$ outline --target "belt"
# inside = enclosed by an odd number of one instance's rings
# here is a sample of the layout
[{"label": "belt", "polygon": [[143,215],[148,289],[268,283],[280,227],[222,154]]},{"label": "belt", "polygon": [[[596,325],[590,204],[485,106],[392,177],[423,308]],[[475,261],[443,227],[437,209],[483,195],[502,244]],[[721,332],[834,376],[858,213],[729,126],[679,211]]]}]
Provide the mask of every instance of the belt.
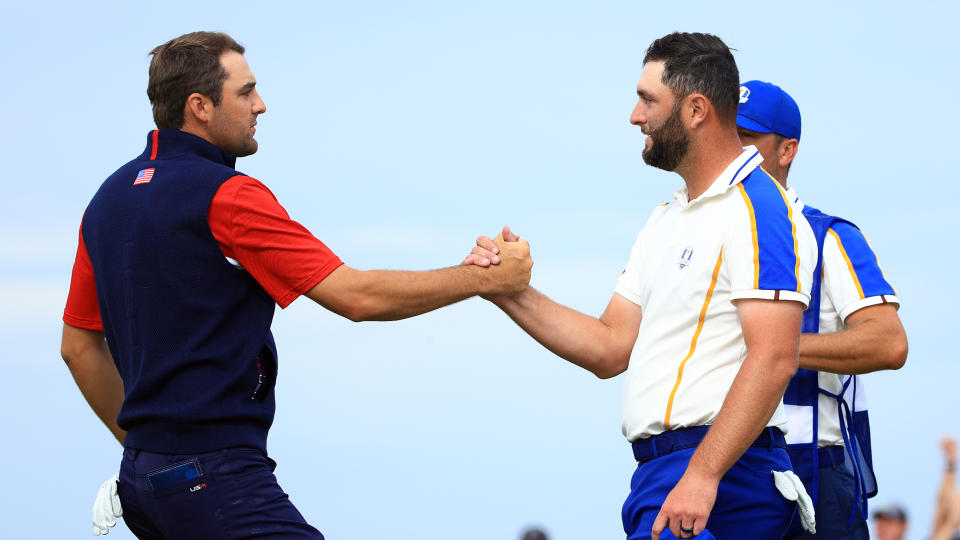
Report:
[{"label": "belt", "polygon": [[[640,464],[677,451],[696,447],[705,436],[711,426],[696,426],[668,431],[657,435],[632,442],[632,446],[634,457]],[[767,427],[751,445],[752,447],[787,448],[786,442],[783,433],[778,428]]]},{"label": "belt", "polygon": [[818,454],[819,468],[825,468],[837,465],[842,465],[845,461],[845,446],[833,445],[818,448]]}]

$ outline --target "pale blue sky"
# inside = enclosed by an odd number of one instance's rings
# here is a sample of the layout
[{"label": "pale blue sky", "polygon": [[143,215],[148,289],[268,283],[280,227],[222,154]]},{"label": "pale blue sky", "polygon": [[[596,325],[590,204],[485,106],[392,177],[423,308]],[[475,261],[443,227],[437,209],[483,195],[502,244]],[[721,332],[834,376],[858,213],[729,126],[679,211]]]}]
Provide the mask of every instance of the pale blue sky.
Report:
[{"label": "pale blue sky", "polygon": [[[682,181],[641,163],[642,134],[628,122],[644,50],[653,39],[675,30],[712,32],[734,47],[742,78],[779,83],[796,98],[803,114],[803,139],[789,180],[806,202],[854,220],[866,232],[901,300],[911,348],[905,369],[867,378],[881,501],[903,501],[912,514],[911,540],[926,536],[941,465],[936,439],[946,431],[960,436],[956,392],[960,372],[951,343],[954,270],[960,262],[949,242],[958,191],[950,161],[955,156],[958,8],[953,2],[503,2],[425,2],[200,3],[18,3],[7,6],[1,22],[0,241],[0,341],[4,346],[5,489],[0,492],[5,538],[86,538],[93,495],[101,482],[118,468],[120,449],[86,405],[58,356],[60,323],[81,212],[103,178],[142,149],[152,121],[145,93],[149,49],[177,35],[199,29],[227,31],[244,44],[268,111],[258,124],[259,153],[238,162],[239,169],[266,182],[289,211],[352,267],[426,269],[458,264],[478,234],[492,234],[507,222],[533,245],[535,287],[561,302],[596,316],[607,303],[637,232],[654,206],[670,198]],[[542,524],[555,540],[622,538],[619,512],[635,462],[619,431],[621,379],[602,381],[541,349],[495,308],[477,299],[400,323],[351,323],[302,300],[277,315],[274,327],[281,358],[277,419],[269,441],[280,481],[305,515],[331,539],[512,540],[525,525]],[[109,538],[132,538],[121,523]]]}]

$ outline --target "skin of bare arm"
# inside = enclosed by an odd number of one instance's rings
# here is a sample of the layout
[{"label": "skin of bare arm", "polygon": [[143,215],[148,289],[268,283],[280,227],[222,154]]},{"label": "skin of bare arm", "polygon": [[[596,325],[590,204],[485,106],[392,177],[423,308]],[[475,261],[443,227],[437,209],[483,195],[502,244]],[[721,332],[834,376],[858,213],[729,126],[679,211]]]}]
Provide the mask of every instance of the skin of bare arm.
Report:
[{"label": "skin of bare arm", "polygon": [[803,306],[798,302],[763,300],[740,300],[736,303],[747,349],[747,355],[733,383],[716,420],[694,453],[684,475],[667,497],[654,523],[652,534],[653,540],[658,540],[664,528],[670,528],[675,536],[682,538],[680,528],[694,528],[694,536],[703,530],[714,504],[720,479],[759,435],[773,414],[798,366],[798,345]]},{"label": "skin of bare arm", "polygon": [[[489,300],[499,307],[532,337],[552,352],[604,379],[614,377],[627,369],[631,352],[637,337],[642,316],[640,307],[618,295],[614,294],[603,314],[598,319],[556,303],[532,287],[527,287],[518,294],[509,296],[487,296]],[[503,239],[513,242],[521,239],[506,226],[495,240],[485,236],[478,237],[477,244],[461,264],[466,265],[488,266],[500,264],[498,242]]]},{"label": "skin of bare arm", "polygon": [[886,369],[899,369],[904,365],[908,350],[907,338],[895,307],[888,304],[880,304],[862,308],[849,315],[845,321],[848,327],[840,332],[825,334],[802,334],[800,340],[800,368],[842,374],[861,374]]},{"label": "skin of bare arm", "polygon": [[126,434],[117,424],[116,420],[124,399],[123,383],[106,343],[103,332],[75,327],[64,323],[61,347],[61,354],[82,394],[90,406],[119,442],[123,444]]},{"label": "skin of bare arm", "polygon": [[953,538],[953,534],[960,525],[960,494],[955,487],[956,477],[956,470],[957,448],[956,441],[950,437],[944,436],[941,441],[941,445],[945,460],[945,470],[938,493],[936,510],[935,514],[931,540],[949,540]]},{"label": "skin of bare arm", "polygon": [[490,299],[518,324],[526,332],[545,347],[559,356],[603,379],[613,377],[626,370],[632,349],[637,337],[642,316],[640,307],[618,295],[614,294],[603,314],[598,318],[587,315],[556,303],[532,287],[528,287],[519,294],[508,297],[494,297]]},{"label": "skin of bare arm", "polygon": [[356,322],[371,320],[399,320],[424,313],[476,295],[494,295],[513,294],[528,286],[532,264],[529,247],[526,241],[505,242],[501,239],[497,246],[500,252],[500,264],[489,268],[474,266],[460,266],[428,271],[358,270],[342,265],[304,294],[327,309]]}]

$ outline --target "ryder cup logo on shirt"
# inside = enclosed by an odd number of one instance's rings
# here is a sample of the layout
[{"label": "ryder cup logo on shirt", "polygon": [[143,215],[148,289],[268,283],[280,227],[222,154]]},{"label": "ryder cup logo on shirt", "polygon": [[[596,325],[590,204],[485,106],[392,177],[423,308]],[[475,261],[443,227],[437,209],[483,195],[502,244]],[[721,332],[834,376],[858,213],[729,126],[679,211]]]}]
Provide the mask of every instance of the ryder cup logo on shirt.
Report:
[{"label": "ryder cup logo on shirt", "polygon": [[740,92],[739,103],[741,104],[746,103],[749,99],[750,93],[750,89],[745,86],[740,86]]},{"label": "ryder cup logo on shirt", "polygon": [[690,264],[692,257],[693,251],[692,247],[686,247],[683,251],[678,261],[678,263],[681,270]]}]

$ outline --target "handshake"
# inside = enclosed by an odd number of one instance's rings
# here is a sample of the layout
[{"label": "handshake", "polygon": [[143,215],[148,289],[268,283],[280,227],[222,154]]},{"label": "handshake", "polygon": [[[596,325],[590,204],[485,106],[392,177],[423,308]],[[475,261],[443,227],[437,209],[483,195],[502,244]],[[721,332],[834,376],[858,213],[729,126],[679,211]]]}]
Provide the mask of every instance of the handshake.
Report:
[{"label": "handshake", "polygon": [[[500,234],[493,238],[478,236],[475,246],[458,267],[435,271],[415,272],[374,271],[362,272],[353,270],[343,280],[359,275],[359,286],[341,283],[339,292],[372,289],[378,292],[367,295],[373,298],[378,308],[355,320],[394,320],[420,314],[474,295],[479,295],[501,306],[528,289],[533,264],[528,243],[505,226]],[[124,512],[118,494],[118,478],[116,474],[101,485],[93,507],[93,533],[98,536],[107,534]],[[323,296],[318,292],[318,299],[311,297],[326,306],[339,295]],[[331,281],[329,276],[322,284]]]},{"label": "handshake", "polygon": [[500,296],[509,296],[519,293],[528,287],[533,264],[528,243],[510,230],[509,226],[505,226],[500,234],[492,239],[486,236],[477,237],[476,245],[461,263],[461,266],[476,266],[488,269],[483,277],[487,278],[481,296],[488,299]]}]

